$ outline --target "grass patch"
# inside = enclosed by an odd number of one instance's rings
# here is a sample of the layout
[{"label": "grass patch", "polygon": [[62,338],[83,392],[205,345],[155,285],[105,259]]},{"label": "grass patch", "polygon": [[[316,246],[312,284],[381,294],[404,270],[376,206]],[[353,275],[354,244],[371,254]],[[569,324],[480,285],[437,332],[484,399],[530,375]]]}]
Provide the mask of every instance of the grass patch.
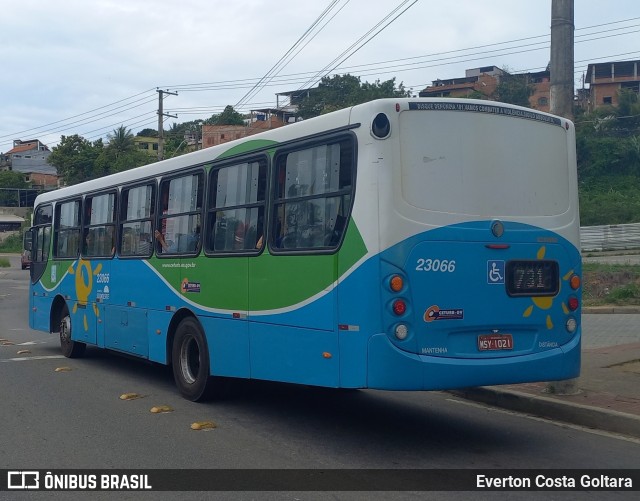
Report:
[{"label": "grass patch", "polygon": [[0,252],[7,253],[21,253],[23,244],[22,239],[22,235],[19,233],[17,233],[9,236],[0,242]]},{"label": "grass patch", "polygon": [[640,265],[621,265],[590,263],[583,263],[583,306],[616,305],[640,305]]},{"label": "grass patch", "polygon": [[3,268],[10,267],[10,263],[8,259],[4,258],[0,258],[0,268]]}]

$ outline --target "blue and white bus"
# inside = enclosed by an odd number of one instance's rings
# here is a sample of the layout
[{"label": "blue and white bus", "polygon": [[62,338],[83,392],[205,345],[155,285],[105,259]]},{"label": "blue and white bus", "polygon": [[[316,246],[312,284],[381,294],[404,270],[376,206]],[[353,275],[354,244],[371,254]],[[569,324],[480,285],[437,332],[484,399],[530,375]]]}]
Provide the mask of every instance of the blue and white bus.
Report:
[{"label": "blue and white bus", "polygon": [[513,105],[475,100],[399,98],[374,101],[178,157],[39,195],[35,202],[30,297],[30,327],[58,335],[65,356],[80,356],[87,345],[122,352],[161,364],[171,364],[178,389],[188,399],[199,400],[217,393],[228,378],[249,378],[342,388],[429,390],[574,378],[579,374],[581,339],[581,267],[574,125],[566,119]]}]

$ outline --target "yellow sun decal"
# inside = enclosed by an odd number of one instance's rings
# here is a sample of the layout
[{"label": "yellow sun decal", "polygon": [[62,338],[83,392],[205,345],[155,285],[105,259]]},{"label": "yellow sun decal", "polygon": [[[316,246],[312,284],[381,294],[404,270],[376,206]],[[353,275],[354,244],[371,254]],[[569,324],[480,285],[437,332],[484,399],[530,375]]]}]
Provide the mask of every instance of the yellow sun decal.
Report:
[{"label": "yellow sun decal", "polygon": [[[75,284],[77,301],[72,310],[75,315],[79,307],[86,310],[90,294],[92,290],[93,284],[92,276],[98,275],[103,267],[99,262],[95,270],[91,270],[91,262],[79,258],[75,271],[73,265],[69,267],[68,271],[71,275],[75,275]],[[83,317],[83,326],[85,331],[89,330],[87,315],[85,310]],[[96,317],[99,317],[99,311],[96,304],[93,304],[93,310]]]},{"label": "yellow sun decal", "polygon": [[[535,303],[524,310],[523,317],[527,318],[532,314],[536,306],[542,310],[548,310],[552,308],[554,298],[549,296],[543,297],[531,297],[533,303]],[[538,251],[536,256],[538,260],[543,260],[546,252],[546,247],[542,246]],[[547,329],[553,329],[553,322],[550,314],[546,315],[546,325]],[[573,274],[573,270],[571,270],[562,277],[562,281],[568,281]],[[569,313],[568,306],[561,302],[562,309],[565,314]],[[558,293],[560,292],[562,283],[560,285]]]}]

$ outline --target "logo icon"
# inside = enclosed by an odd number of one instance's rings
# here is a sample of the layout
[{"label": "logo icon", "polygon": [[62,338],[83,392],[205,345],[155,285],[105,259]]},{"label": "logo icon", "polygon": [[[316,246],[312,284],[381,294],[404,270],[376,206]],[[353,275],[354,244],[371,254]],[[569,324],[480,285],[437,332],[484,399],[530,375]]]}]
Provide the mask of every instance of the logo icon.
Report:
[{"label": "logo icon", "polygon": [[501,260],[491,260],[487,262],[487,284],[505,284],[505,261]]},{"label": "logo icon", "polygon": [[32,489],[39,489],[39,471],[8,471],[7,476],[7,489],[14,489],[27,490]]}]

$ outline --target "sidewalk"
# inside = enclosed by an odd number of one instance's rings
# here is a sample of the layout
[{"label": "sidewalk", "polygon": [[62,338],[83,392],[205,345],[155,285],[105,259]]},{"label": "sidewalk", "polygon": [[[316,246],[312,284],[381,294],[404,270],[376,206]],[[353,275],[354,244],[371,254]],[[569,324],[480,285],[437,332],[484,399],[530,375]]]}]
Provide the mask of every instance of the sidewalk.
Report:
[{"label": "sidewalk", "polygon": [[[587,349],[582,350],[581,376],[569,384],[560,383],[556,385],[542,382],[474,388],[452,391],[455,395],[507,409],[574,424],[640,438],[640,342]],[[563,385],[568,387],[567,394],[552,393],[553,389],[562,389]],[[630,309],[615,313],[639,313],[640,309]],[[589,310],[588,313],[612,313],[609,308],[601,311]]]}]

